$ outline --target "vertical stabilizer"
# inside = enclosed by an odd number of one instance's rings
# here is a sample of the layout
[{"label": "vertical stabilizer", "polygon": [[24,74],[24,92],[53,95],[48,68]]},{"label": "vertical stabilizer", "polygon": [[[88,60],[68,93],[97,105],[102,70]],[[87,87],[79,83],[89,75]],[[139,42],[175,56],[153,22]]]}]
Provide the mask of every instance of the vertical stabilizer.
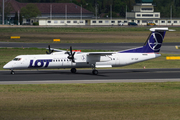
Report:
[{"label": "vertical stabilizer", "polygon": [[137,48],[132,49],[120,52],[121,53],[157,53],[159,52],[165,36],[166,31],[168,31],[168,28],[151,28],[150,30],[151,32],[146,42],[145,42],[144,46]]}]

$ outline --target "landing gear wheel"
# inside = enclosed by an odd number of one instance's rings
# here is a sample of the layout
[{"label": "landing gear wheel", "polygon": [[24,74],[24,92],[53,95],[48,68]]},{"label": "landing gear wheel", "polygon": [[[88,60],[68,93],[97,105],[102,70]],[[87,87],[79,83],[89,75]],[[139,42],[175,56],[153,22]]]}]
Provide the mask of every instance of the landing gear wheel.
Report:
[{"label": "landing gear wheel", "polygon": [[71,73],[76,73],[76,68],[72,68],[71,71]]},{"label": "landing gear wheel", "polygon": [[94,70],[91,72],[95,75],[98,75],[98,70]]},{"label": "landing gear wheel", "polygon": [[11,71],[11,74],[14,75],[16,73],[13,71]]}]

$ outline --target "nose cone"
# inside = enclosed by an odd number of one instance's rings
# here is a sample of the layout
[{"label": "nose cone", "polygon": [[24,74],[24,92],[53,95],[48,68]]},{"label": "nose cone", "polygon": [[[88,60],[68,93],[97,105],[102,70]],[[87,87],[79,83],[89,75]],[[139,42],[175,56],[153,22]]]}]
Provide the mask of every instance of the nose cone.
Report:
[{"label": "nose cone", "polygon": [[8,63],[2,67],[4,68],[2,69],[11,69],[12,67],[13,66],[9,63]]}]

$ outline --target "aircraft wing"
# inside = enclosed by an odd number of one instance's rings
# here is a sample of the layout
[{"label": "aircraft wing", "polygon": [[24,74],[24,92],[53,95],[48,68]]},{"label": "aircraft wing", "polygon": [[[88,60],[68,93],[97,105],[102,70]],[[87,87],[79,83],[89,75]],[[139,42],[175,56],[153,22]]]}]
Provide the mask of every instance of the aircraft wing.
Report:
[{"label": "aircraft wing", "polygon": [[102,56],[115,54],[117,52],[90,52],[86,55],[101,55],[99,56],[103,55]]},{"label": "aircraft wing", "polygon": [[[49,49],[52,50],[55,52],[67,52],[64,50],[56,49],[52,48]],[[45,48],[48,49],[50,48]]]},{"label": "aircraft wing", "polygon": [[84,52],[80,52],[76,54],[75,55],[75,59],[76,63],[81,63],[86,62],[84,63],[88,62],[92,63],[101,62],[106,62],[111,60],[111,57],[107,56],[110,55],[117,53],[115,52],[88,52],[82,53]]}]

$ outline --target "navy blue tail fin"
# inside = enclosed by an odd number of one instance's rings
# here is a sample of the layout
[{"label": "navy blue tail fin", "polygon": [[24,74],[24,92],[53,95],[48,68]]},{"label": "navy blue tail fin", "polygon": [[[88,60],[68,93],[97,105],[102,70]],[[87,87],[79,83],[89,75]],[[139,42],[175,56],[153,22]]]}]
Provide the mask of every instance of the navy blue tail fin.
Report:
[{"label": "navy blue tail fin", "polygon": [[165,36],[166,31],[168,31],[168,28],[151,28],[150,30],[151,32],[146,42],[145,42],[144,46],[141,47],[128,50],[122,51],[119,53],[158,53],[160,50],[161,46],[163,42],[163,40]]}]

